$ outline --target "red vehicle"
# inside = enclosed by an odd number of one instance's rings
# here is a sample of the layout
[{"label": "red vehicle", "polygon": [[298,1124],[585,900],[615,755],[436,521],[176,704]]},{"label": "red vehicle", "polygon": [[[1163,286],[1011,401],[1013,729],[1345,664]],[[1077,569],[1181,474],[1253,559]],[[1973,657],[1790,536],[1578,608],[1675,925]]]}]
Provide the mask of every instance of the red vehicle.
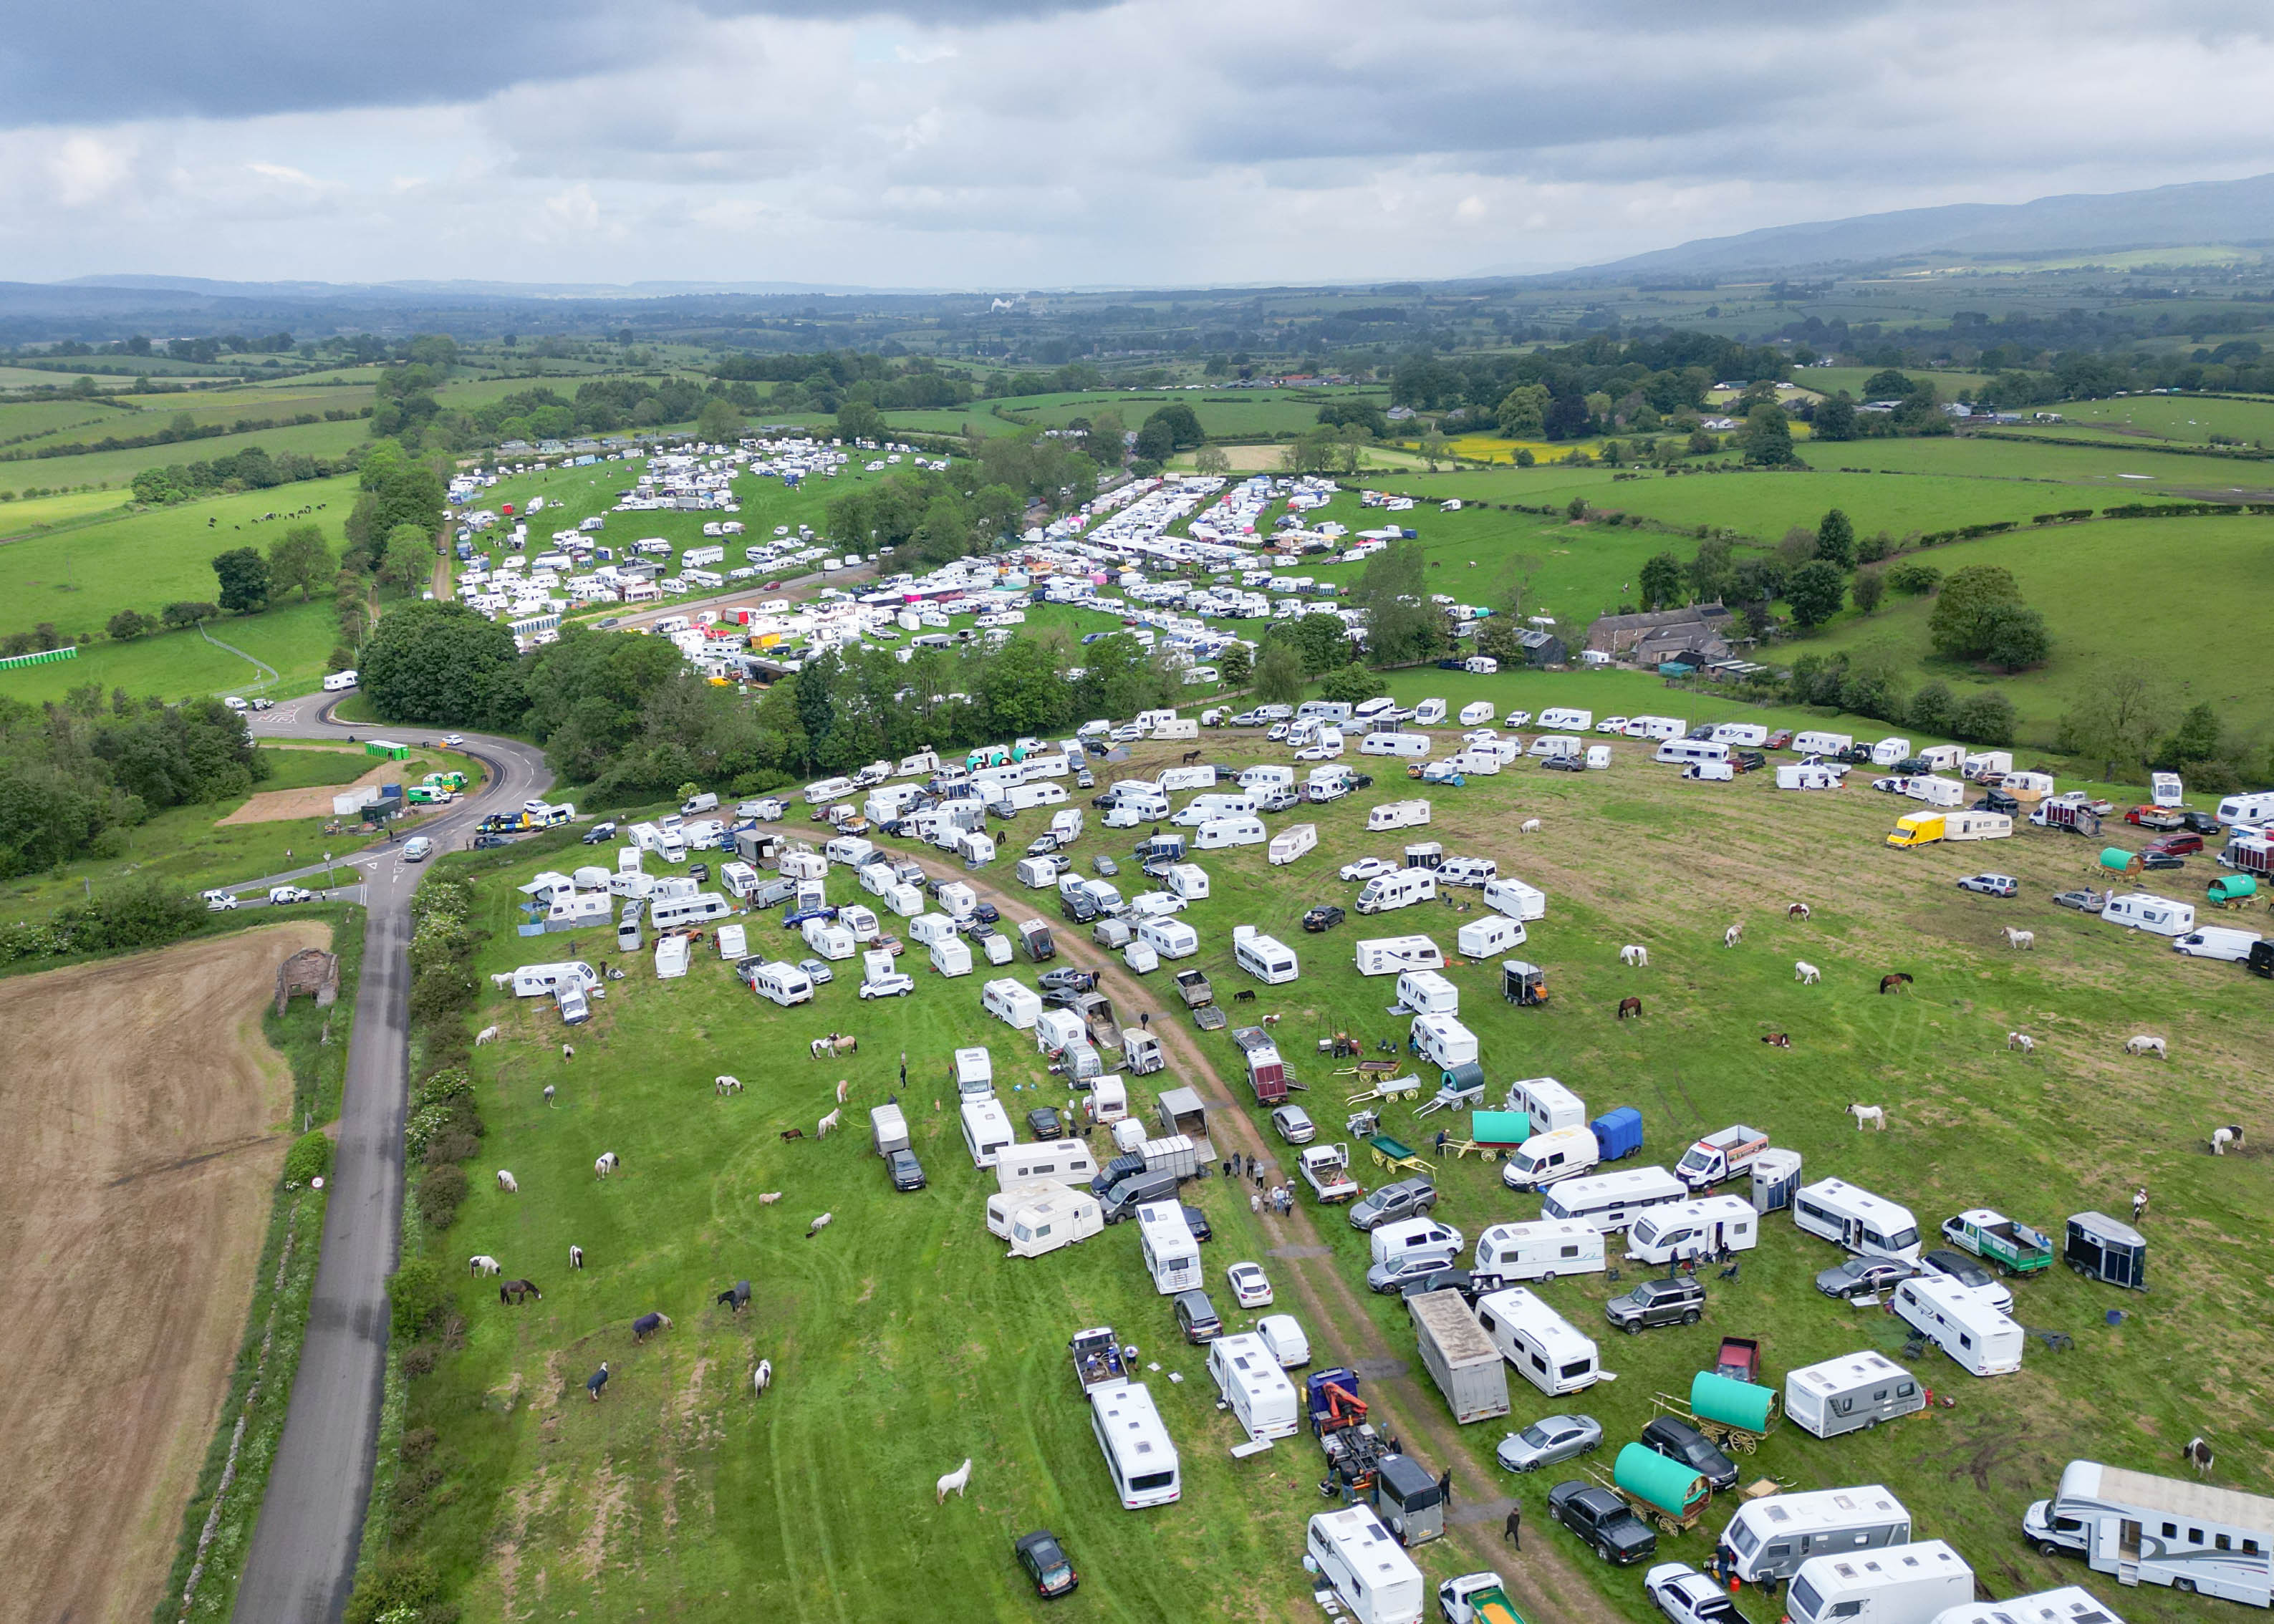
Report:
[{"label": "red vehicle", "polygon": [[1790,729],[1778,729],[1772,732],[1765,741],[1764,748],[1781,749],[1789,748],[1793,735]]},{"label": "red vehicle", "polygon": [[2182,831],[2163,834],[2148,845],[2148,851],[2182,856],[2202,853],[2205,847],[2201,835],[2189,831]]},{"label": "red vehicle", "polygon": [[2173,831],[2182,827],[2184,821],[2177,810],[2150,805],[2135,806],[2125,816],[2125,821],[2140,827],[2158,831]]}]

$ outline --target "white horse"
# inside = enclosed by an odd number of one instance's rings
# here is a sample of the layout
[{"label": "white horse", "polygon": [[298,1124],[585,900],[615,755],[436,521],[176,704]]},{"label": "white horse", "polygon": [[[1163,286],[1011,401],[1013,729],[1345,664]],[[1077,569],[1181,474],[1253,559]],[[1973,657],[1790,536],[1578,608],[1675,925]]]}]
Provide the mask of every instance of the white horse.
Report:
[{"label": "white horse", "polygon": [[470,1275],[478,1275],[483,1274],[496,1275],[501,1273],[501,1266],[498,1259],[486,1254],[475,1254],[470,1259]]},{"label": "white horse", "polygon": [[1724,947],[1733,947],[1738,944],[1742,938],[1743,929],[1742,923],[1733,923],[1724,933]]},{"label": "white horse", "polygon": [[2034,935],[2032,931],[2017,929],[2008,927],[2003,929],[2003,935],[2009,947],[2017,951],[2034,951]]},{"label": "white horse", "polygon": [[1524,821],[1519,827],[1519,832],[1525,834],[1539,833],[1544,831],[1544,825],[1541,819],[1534,817]]},{"label": "white horse", "polygon": [[782,1198],[782,1192],[762,1192],[757,1199],[761,1206],[769,1206],[778,1203]]},{"label": "white horse", "polygon": [[2166,1041],[2164,1038],[2144,1034],[2135,1034],[2124,1045],[2127,1055],[2136,1056],[2152,1054],[2160,1059],[2168,1059]]},{"label": "white horse", "polygon": [[811,1238],[822,1229],[833,1222],[833,1213],[825,1212],[814,1220],[809,1225],[806,1238]]},{"label": "white horse", "polygon": [[612,1151],[602,1154],[594,1163],[596,1177],[604,1180],[620,1166],[620,1160],[616,1153]]},{"label": "white horse", "polygon": [[2009,1032],[2007,1036],[2007,1047],[2008,1050],[2018,1049],[2026,1055],[2033,1053],[2035,1046],[2034,1039],[2029,1034],[2019,1032]]},{"label": "white horse", "polygon": [[838,1126],[842,1114],[842,1106],[820,1119],[817,1125],[817,1137],[825,1137]]},{"label": "white horse", "polygon": [[485,1045],[497,1039],[501,1032],[501,1027],[497,1025],[493,1024],[486,1026],[478,1033],[474,1040],[476,1047]]},{"label": "white horse", "polygon": [[2240,1124],[2229,1124],[2216,1129],[2210,1139],[2210,1147],[2213,1154],[2224,1155],[2229,1144],[2240,1147],[2244,1142],[2244,1132]]},{"label": "white horse", "polygon": [[508,1170],[500,1169],[496,1175],[498,1184],[502,1191],[508,1192],[517,1192],[518,1185],[514,1175]]},{"label": "white horse", "polygon": [[743,1091],[743,1085],[738,1078],[722,1074],[714,1077],[714,1094],[721,1097],[730,1093],[738,1094]]},{"label": "white horse", "polygon": [[1796,960],[1795,964],[1796,980],[1803,985],[1812,985],[1820,982],[1820,972],[1818,967],[1804,960]]},{"label": "white horse", "polygon": [[584,1255],[583,1248],[579,1245],[572,1244],[569,1248],[569,1267],[576,1270],[582,1270],[584,1266]]},{"label": "white horse", "polygon": [[1848,1113],[1854,1116],[1860,1132],[1868,1123],[1878,1132],[1884,1132],[1886,1125],[1886,1112],[1882,1106],[1851,1103],[1847,1109]]},{"label": "white horse", "polygon": [[953,1491],[960,1498],[964,1497],[973,1468],[973,1462],[968,1457],[957,1470],[938,1478],[936,1486],[936,1504],[943,1503],[948,1493]]},{"label": "white horse", "polygon": [[761,1359],[754,1373],[753,1383],[755,1395],[763,1395],[770,1387],[772,1378],[772,1369],[770,1360]]},{"label": "white horse", "polygon": [[1647,967],[1649,960],[1646,945],[1630,944],[1622,947],[1619,956],[1623,964],[1631,967]]}]

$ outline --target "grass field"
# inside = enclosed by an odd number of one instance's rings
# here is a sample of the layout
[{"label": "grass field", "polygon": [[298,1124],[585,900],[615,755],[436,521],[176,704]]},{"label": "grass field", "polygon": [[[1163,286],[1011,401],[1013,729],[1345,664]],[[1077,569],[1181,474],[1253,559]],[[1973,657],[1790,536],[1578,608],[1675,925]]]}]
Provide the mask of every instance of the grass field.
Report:
[{"label": "grass field", "polygon": [[261,693],[275,698],[310,689],[319,683],[339,631],[330,605],[321,600],[277,608],[252,617],[215,623],[212,635],[256,657],[277,672],[279,680],[271,686],[253,664],[190,630],[156,634],[125,644],[98,640],[69,661],[34,665],[0,673],[0,693],[27,703],[51,700],[88,684],[170,698]]},{"label": "grass field", "polygon": [[[290,452],[317,457],[337,457],[368,439],[368,425],[357,420],[303,425],[219,436],[174,444],[0,463],[0,488],[18,490],[89,485],[124,487],[143,470],[154,466],[208,461],[234,454],[256,445],[273,455]],[[162,417],[127,419],[135,432],[153,432],[162,425]],[[104,437],[90,431],[79,437],[92,441]],[[231,410],[228,421],[246,414],[241,410]]]},{"label": "grass field", "polygon": [[2049,435],[2089,429],[2148,442],[2165,441],[2204,446],[2216,434],[2260,446],[2274,434],[2274,402],[2175,396],[2132,395],[2126,398],[2067,402],[2058,407],[2064,422],[2044,429]]},{"label": "grass field", "polygon": [[983,403],[982,409],[998,407],[1023,425],[1062,428],[1077,417],[1088,417],[1105,409],[1119,412],[1127,428],[1137,429],[1154,412],[1174,402],[1191,406],[1209,436],[1292,435],[1317,426],[1319,408],[1329,402],[1361,401],[1386,408],[1389,402],[1387,389],[1358,387],[1291,390],[1194,389],[1111,391],[1016,397]]},{"label": "grass field", "polygon": [[[1178,1347],[1125,1229],[1044,1259],[1005,1261],[979,1222],[992,1180],[969,1169],[947,1113],[928,1109],[950,1047],[988,1043],[1012,1115],[1053,1100],[1028,1043],[977,1013],[978,982],[922,976],[912,999],[856,1004],[849,962],[809,1010],[756,1004],[701,953],[688,979],[661,984],[633,958],[563,1068],[548,1013],[495,998],[476,1018],[506,1029],[477,1064],[487,1132],[471,1199],[437,1255],[489,1252],[548,1287],[544,1302],[507,1312],[482,1282],[462,1284],[465,1342],[414,1388],[409,1425],[439,1432],[433,1484],[403,1534],[448,1575],[470,1620],[520,1618],[573,1595],[586,1617],[858,1616],[890,1610],[919,1586],[952,1618],[1039,1618],[1009,1567],[1008,1538],[1045,1522],[1068,1541],[1085,1584],[1057,1617],[1232,1619],[1298,1615],[1302,1521],[1318,1507],[1314,1446],[1299,1437],[1238,1463],[1196,1352]],[[2022,1375],[1978,1382],[1931,1352],[1917,1368],[1957,1408],[1829,1444],[1784,1427],[1744,1467],[1804,1488],[1880,1480],[1907,1501],[1922,1536],[1950,1538],[1998,1594],[2079,1581],[2082,1570],[2032,1556],[2014,1524],[2075,1455],[2164,1470],[2180,1439],[2217,1426],[2222,1481],[2252,1481],[2270,1463],[2258,1411],[2274,1379],[2257,1327],[2274,1293],[2252,1259],[2274,1199],[2248,1169],[2205,1156],[2211,1123],[2263,1124],[2248,1079],[2274,1019],[2235,967],[2187,960],[2050,905],[2089,855],[2064,836],[1896,854],[1879,843],[1896,808],[1869,793],[1780,796],[1765,781],[1686,785],[1623,742],[1613,771],[1562,778],[1527,766],[1434,799],[1432,838],[1540,884],[1552,899],[1522,952],[1548,967],[1554,1003],[1523,1011],[1500,1002],[1491,964],[1450,968],[1493,1081],[1552,1073],[1600,1109],[1636,1105],[1657,1162],[1703,1131],[1748,1120],[1833,1174],[1911,1205],[1923,1226],[1979,1203],[2042,1225],[2150,1187],[2155,1294],[2132,1297],[2059,1275],[2020,1285],[2018,1319],[2076,1338],[2067,1355],[2032,1341]],[[1271,1014],[1331,1139],[1346,1085],[1309,1056],[1318,1034],[1403,1035],[1382,982],[1348,967],[1353,934],[1427,930],[1449,945],[1457,920],[1431,906],[1306,937],[1295,918],[1312,901],[1350,898],[1334,866],[1407,838],[1364,835],[1364,810],[1404,782],[1307,813],[1321,846],[1285,872],[1253,849],[1209,856],[1215,894],[1189,912],[1221,997],[1250,984],[1230,964],[1231,927],[1251,922],[1297,946],[1306,974],[1239,1013]],[[1808,1283],[1838,1253],[1773,1217],[1737,1283],[1713,1282],[1706,1323],[1605,1346],[1620,1381],[1557,1405],[1511,1378],[1512,1424],[1584,1407],[1623,1440],[1733,1332],[1763,1338],[1771,1375],[1857,1348],[1901,1349],[1890,1320],[1828,1302]],[[1256,1221],[1218,1180],[1191,1187],[1218,1233],[1204,1252],[1212,1287],[1232,1259],[1259,1259],[1314,1337],[1412,1354],[1399,1309],[1366,1296],[1327,1323],[1310,1304],[1347,1303],[1366,1246],[1333,1212],[1316,1226]],[[1427,1462],[1523,1500],[1530,1538],[1514,1573],[1547,1616],[1650,1618],[1636,1575],[1608,1574],[1543,1517],[1553,1473],[1511,1481],[1490,1462],[1502,1423],[1454,1430],[1419,1372],[1421,1397],[1386,1416]],[[1063,1361],[1067,1334],[1100,1322],[1138,1343],[1186,1471],[1179,1506],[1134,1515],[1113,1505]],[[866,1151],[862,1111],[894,1087],[905,1049],[912,1124],[931,1188],[896,1197]],[[453,862],[481,876],[491,973],[543,954],[514,937],[511,883],[560,857],[527,850]],[[1538,1213],[1473,1160],[1444,1162],[1442,1216],[1468,1234]],[[1221,1034],[1132,1094],[1186,1082],[1260,1123]],[[1600,1329],[1607,1282],[1592,1276],[1543,1289],[1584,1330]],[[1968,897],[1950,882],[1987,861],[2024,879],[2018,903]],[[776,1134],[830,1110],[839,1076],[853,1088],[843,1135],[790,1145]],[[1479,1547],[1447,1541],[1415,1553],[1433,1579],[1480,1566]],[[860,1056],[815,1065],[802,1041],[831,1028],[861,1035]],[[2193,1617],[2169,1591],[2137,1590],[2121,1609],[2133,1620]],[[932,1477],[973,1457],[972,1498],[925,1506]],[[2172,1039],[2170,1064],[2122,1059],[2122,1039],[2146,1029]],[[735,1320],[709,1298],[743,1276],[757,1285],[754,1312]],[[1843,1109],[1856,1099],[1885,1105],[1891,1131],[1859,1136]],[[636,1350],[627,1322],[653,1308],[675,1327]],[[1386,1129],[1420,1144],[1437,1123],[1391,1107]],[[2037,931],[2035,954],[2009,954],[1995,934],[2007,922]],[[742,1075],[750,1092],[720,1101],[702,1089],[714,1071]],[[603,1357],[614,1379],[599,1406],[576,1395]],[[1650,970],[1622,971],[1615,953],[1628,940],[1651,947]],[[1912,997],[1874,995],[1890,968],[1917,976]],[[1174,1002],[1160,974],[1121,1013]],[[1085,837],[1077,857],[1127,848],[1118,831]],[[1209,756],[1238,765],[1259,748],[1216,737]],[[749,1371],[771,1358],[775,1390],[753,1401]],[[1695,1537],[1662,1544],[1660,1560],[1704,1556]],[[1794,984],[1795,957],[1824,967],[1821,988]],[[1645,998],[1643,1021],[1611,1019],[1624,993]],[[2003,1049],[2012,1028],[2037,1036],[2032,1059]],[[604,1148],[624,1159],[606,1184],[588,1170]],[[522,1193],[498,1194],[489,1168],[513,1168]],[[2171,1371],[2218,1370],[2216,1396]],[[590,1255],[581,1275],[559,1267],[571,1241]],[[1809,923],[1783,920],[1792,897],[1815,904]],[[975,877],[1009,886],[1008,860]]]}]

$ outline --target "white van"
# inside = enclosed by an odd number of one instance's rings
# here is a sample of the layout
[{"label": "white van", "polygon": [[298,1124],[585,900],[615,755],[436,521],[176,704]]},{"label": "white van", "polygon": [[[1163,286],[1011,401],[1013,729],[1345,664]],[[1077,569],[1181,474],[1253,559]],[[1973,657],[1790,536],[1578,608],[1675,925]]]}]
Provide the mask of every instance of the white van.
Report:
[{"label": "white van", "polygon": [[1567,1221],[1543,1221],[1492,1225],[1480,1234],[1474,1251],[1474,1272],[1509,1280],[1551,1282],[1561,1275],[1605,1271],[1608,1253],[1602,1232],[1590,1225]]},{"label": "white van", "polygon": [[1583,1126],[1562,1128],[1534,1134],[1510,1154],[1502,1168],[1502,1180],[1510,1190],[1522,1192],[1538,1191],[1560,1180],[1585,1173],[1600,1162],[1600,1146],[1593,1131]]},{"label": "white van", "polygon": [[1091,1389],[1088,1395],[1092,1411],[1093,1433],[1103,1455],[1118,1500],[1124,1508],[1135,1509],[1172,1503],[1181,1496],[1178,1453],[1143,1383],[1126,1382]]},{"label": "white van", "polygon": [[1209,1345],[1207,1367],[1224,1401],[1252,1441],[1292,1436],[1299,1428],[1300,1407],[1297,1389],[1261,1336],[1251,1333],[1219,1337]]},{"label": "white van", "polygon": [[1275,938],[1256,933],[1252,926],[1235,927],[1233,950],[1236,966],[1268,985],[1285,984],[1298,979],[1299,969],[1296,953]]},{"label": "white van", "polygon": [[1459,989],[1446,977],[1432,969],[1418,968],[1402,972],[1396,986],[1397,1004],[1418,1013],[1458,1015]]},{"label": "white van", "polygon": [[1195,845],[1198,849],[1206,850],[1263,844],[1269,839],[1268,832],[1260,818],[1251,815],[1215,818],[1200,824],[1196,831]]},{"label": "white van", "polygon": [[1964,1285],[1948,1277],[1929,1274],[1905,1280],[1896,1285],[1890,1305],[1896,1315],[1939,1347],[1969,1373],[1984,1377],[2018,1372],[2022,1368],[2025,1334],[2022,1327]]},{"label": "white van", "polygon": [[1502,1109],[1526,1113],[1535,1132],[1585,1127],[1588,1120],[1586,1108],[1583,1100],[1551,1076],[1522,1079],[1510,1085]]},{"label": "white van", "polygon": [[1748,1199],[1724,1194],[1654,1210],[1636,1221],[1629,1232],[1628,1259],[1654,1266],[1691,1259],[1717,1259],[1722,1252],[1751,1250],[1758,1245],[1759,1214]]},{"label": "white van", "polygon": [[1475,919],[1461,926],[1457,932],[1457,950],[1464,956],[1473,959],[1489,958],[1525,943],[1526,932],[1523,923],[1502,914],[1493,914]]},{"label": "white van", "polygon": [[1427,1583],[1424,1575],[1367,1504],[1357,1504],[1310,1517],[1306,1537],[1306,1566],[1318,1575],[1359,1624],[1419,1624],[1425,1611]]},{"label": "white van", "polygon": [[1522,921],[1533,921],[1544,917],[1546,898],[1544,892],[1519,880],[1508,876],[1500,876],[1486,883],[1482,899],[1486,906],[1508,917]]},{"label": "white van", "polygon": [[1691,1192],[1664,1167],[1624,1169],[1564,1181],[1550,1186],[1542,1195],[1542,1219],[1585,1222],[1607,1234],[1625,1230],[1634,1220],[1653,1208],[1687,1200]]},{"label": "white van", "polygon": [[1413,759],[1426,758],[1432,753],[1433,742],[1427,735],[1397,732],[1380,732],[1366,733],[1359,747],[1359,754]]},{"label": "white van", "polygon": [[1485,1295],[1476,1304],[1476,1319],[1504,1358],[1550,1397],[1582,1390],[1598,1382],[1602,1374],[1596,1344],[1526,1287],[1513,1287]]},{"label": "white van", "polygon": [[1437,898],[1437,878],[1434,870],[1409,867],[1367,881],[1356,898],[1355,910],[1360,914],[1381,914]]},{"label": "white van", "polygon": [[965,1143],[976,1168],[992,1167],[1002,1151],[1016,1142],[1007,1114],[998,1101],[990,1096],[965,1101],[960,1109],[961,1129]]},{"label": "white van", "polygon": [[1916,1266],[1921,1252],[1919,1231],[1909,1209],[1834,1177],[1802,1187],[1795,1195],[1793,1210],[1796,1225],[1803,1231],[1828,1239],[1861,1256],[1885,1257]]},{"label": "white van", "polygon": [[1085,1185],[1097,1176],[1098,1166],[1087,1142],[1076,1138],[1053,1141],[1011,1146],[999,1153],[995,1164],[999,1190],[1007,1192],[1022,1184],[1049,1182]]},{"label": "white van", "polygon": [[2184,955],[2215,959],[2233,962],[2247,962],[2250,949],[2262,939],[2258,933],[2230,929],[2206,928],[2176,938],[2172,944],[2174,951]]},{"label": "white van", "polygon": [[1541,711],[1537,719],[1542,728],[1585,733],[1593,726],[1593,713],[1589,710],[1559,707],[1551,707]]},{"label": "white van", "polygon": [[2172,937],[2183,936],[2195,929],[2195,911],[2192,905],[2180,903],[2146,893],[2127,893],[2109,897],[2099,916],[2105,921]]}]

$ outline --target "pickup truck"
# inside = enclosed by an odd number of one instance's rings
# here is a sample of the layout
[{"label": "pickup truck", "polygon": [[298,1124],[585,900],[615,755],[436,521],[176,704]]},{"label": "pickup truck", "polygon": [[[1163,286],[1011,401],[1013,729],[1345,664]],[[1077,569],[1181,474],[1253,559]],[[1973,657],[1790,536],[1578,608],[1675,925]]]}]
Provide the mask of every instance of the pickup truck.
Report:
[{"label": "pickup truck", "polygon": [[1301,1177],[1309,1184],[1321,1204],[1337,1204],[1354,1200],[1361,1192],[1360,1188],[1348,1175],[1350,1154],[1347,1145],[1339,1144],[1309,1147],[1300,1153],[1298,1167]]},{"label": "pickup truck", "polygon": [[1591,1545],[1603,1560],[1620,1566],[1634,1565],[1655,1555],[1656,1536],[1615,1492],[1576,1478],[1559,1483],[1549,1492],[1549,1515]]},{"label": "pickup truck", "polygon": [[2054,1248],[2050,1237],[1989,1209],[1970,1209],[1944,1222],[1942,1234],[1955,1245],[2000,1266],[2006,1272],[2025,1274],[2048,1268],[2054,1259]]},{"label": "pickup truck", "polygon": [[1438,1600],[1442,1617],[1449,1624],[1525,1624],[1506,1593],[1503,1581],[1496,1572],[1482,1571],[1449,1579],[1438,1585]]},{"label": "pickup truck", "polygon": [[1695,1191],[1733,1179],[1745,1173],[1760,1153],[1768,1148],[1767,1135],[1739,1124],[1697,1140],[1683,1156],[1675,1169],[1677,1177]]}]

